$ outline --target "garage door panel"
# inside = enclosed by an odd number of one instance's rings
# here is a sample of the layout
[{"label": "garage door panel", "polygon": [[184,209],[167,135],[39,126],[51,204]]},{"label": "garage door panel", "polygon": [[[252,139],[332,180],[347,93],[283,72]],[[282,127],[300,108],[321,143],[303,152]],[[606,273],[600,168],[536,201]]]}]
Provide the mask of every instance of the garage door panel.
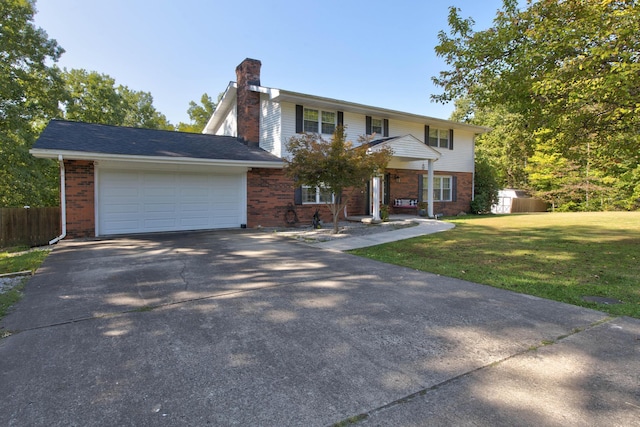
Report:
[{"label": "garage door panel", "polygon": [[159,214],[175,213],[176,209],[175,204],[171,203],[144,203],[143,211],[150,214],[161,213]]},{"label": "garage door panel", "polygon": [[141,232],[162,231],[172,231],[177,230],[176,225],[176,221],[173,219],[161,218],[143,219],[143,228]]},{"label": "garage door panel", "polygon": [[238,227],[245,222],[244,204],[245,202],[244,175],[214,175],[171,172],[101,170],[99,184],[99,234],[121,234],[160,231],[189,230]]}]

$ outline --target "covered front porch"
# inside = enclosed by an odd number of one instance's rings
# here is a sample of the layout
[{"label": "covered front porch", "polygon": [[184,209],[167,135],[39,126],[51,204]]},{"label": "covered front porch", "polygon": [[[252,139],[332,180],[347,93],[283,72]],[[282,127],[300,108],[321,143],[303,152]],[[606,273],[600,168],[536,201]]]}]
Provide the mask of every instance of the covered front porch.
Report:
[{"label": "covered front porch", "polygon": [[[386,138],[370,143],[370,151],[376,151],[388,146],[393,152],[393,156],[384,173],[374,176],[371,180],[368,191],[367,212],[371,217],[373,221],[381,221],[381,206],[386,205],[393,209],[395,214],[400,214],[394,210],[417,214],[420,203],[426,203],[427,215],[430,219],[434,217],[434,203],[432,190],[434,183],[434,164],[441,156],[440,152],[426,145],[411,134],[399,137]],[[427,178],[425,183],[424,178],[425,174]]]}]

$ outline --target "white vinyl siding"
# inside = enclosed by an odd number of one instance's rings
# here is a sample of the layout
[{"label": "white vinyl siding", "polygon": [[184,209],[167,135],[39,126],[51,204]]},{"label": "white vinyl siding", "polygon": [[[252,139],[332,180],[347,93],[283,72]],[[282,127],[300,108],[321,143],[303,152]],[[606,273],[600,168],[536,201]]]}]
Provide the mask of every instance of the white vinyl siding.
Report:
[{"label": "white vinyl siding", "polygon": [[281,108],[281,104],[269,101],[267,94],[261,94],[261,109],[260,132],[260,142],[259,147],[279,157],[281,157],[283,153],[283,148],[281,143],[281,128],[280,124],[282,115]]},{"label": "white vinyl siding", "polygon": [[[441,157],[435,164],[438,170],[444,170],[454,172],[474,172],[474,132],[454,128],[454,149],[434,148],[441,153]],[[282,102],[280,110],[282,114],[281,127],[281,139],[282,149],[281,154],[284,158],[289,154],[284,151],[284,146],[291,136],[296,135],[295,128],[295,103]],[[398,136],[411,135],[424,142],[424,125],[430,123],[418,123],[394,119],[389,119],[390,137]],[[366,132],[365,126],[366,122],[365,114],[344,111],[344,124],[346,125],[347,139],[358,146],[358,137]],[[405,162],[402,168],[407,169],[426,170],[426,161],[423,169],[423,162]],[[445,128],[434,124],[436,128]]]},{"label": "white vinyl siding", "polygon": [[215,134],[218,135],[230,136],[237,137],[237,108],[234,106],[229,112],[220,126],[216,131]]},{"label": "white vinyl siding", "polygon": [[290,155],[286,150],[286,144],[292,136],[296,136],[295,117],[295,104],[291,103],[281,103],[280,108],[282,116],[281,121],[282,128],[281,135],[281,155],[284,159]]}]

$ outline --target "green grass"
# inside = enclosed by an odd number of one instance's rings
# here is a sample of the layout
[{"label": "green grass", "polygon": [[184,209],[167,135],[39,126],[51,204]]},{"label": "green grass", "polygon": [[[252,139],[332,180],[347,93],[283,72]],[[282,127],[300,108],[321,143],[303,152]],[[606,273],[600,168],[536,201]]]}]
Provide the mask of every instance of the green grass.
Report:
[{"label": "green grass", "polygon": [[[456,228],[449,231],[352,251],[356,255],[443,275],[604,311],[613,315],[624,315],[640,318],[640,212],[599,212],[595,213],[561,213],[490,216],[472,216],[448,220],[456,224]],[[583,301],[581,296],[598,296],[619,299],[623,304],[601,304]]]},{"label": "green grass", "polygon": [[[14,304],[20,300],[22,296],[22,292],[21,292],[24,287],[24,282],[18,285],[7,291],[3,293],[0,293],[0,320],[6,315],[9,308]],[[0,330],[0,335],[2,334],[2,330]]]},{"label": "green grass", "polygon": [[29,270],[31,271],[35,271],[45,259],[49,252],[46,250],[36,250],[34,251],[21,253],[5,251],[0,252],[0,274],[17,272]]},{"label": "green grass", "polygon": [[[44,260],[50,251],[46,250],[39,250],[28,252],[21,252],[15,249],[4,249],[0,254],[0,274],[7,273],[11,273],[23,271],[35,271]],[[9,308],[22,298],[22,290],[27,279],[24,279],[22,283],[3,293],[0,293],[0,319],[5,316]],[[0,330],[0,339],[4,333]],[[21,250],[28,248],[18,248]]]}]

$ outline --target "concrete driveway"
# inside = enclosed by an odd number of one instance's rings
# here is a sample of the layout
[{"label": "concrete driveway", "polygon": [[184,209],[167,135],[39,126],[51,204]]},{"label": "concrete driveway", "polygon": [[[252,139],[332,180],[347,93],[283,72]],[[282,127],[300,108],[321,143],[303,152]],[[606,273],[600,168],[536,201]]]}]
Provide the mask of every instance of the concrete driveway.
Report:
[{"label": "concrete driveway", "polygon": [[289,425],[320,426],[349,421],[361,425],[640,425],[640,320],[610,317],[594,311],[315,248],[301,243],[251,231],[216,232],[160,235],[85,242],[61,242],[27,285],[24,298],[0,325],[14,334],[0,341],[0,425],[61,426]]}]

